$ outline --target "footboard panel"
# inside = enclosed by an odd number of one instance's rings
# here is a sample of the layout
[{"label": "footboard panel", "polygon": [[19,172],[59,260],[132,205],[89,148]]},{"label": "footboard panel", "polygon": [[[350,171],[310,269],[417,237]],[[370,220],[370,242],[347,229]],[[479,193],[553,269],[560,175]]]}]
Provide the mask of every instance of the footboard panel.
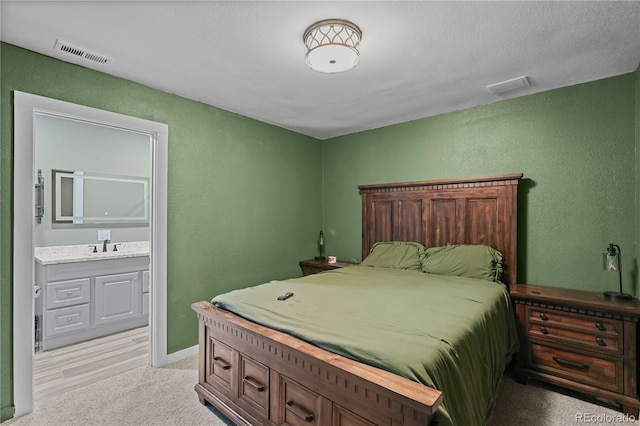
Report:
[{"label": "footboard panel", "polygon": [[289,335],[264,327],[217,308],[208,302],[199,302],[192,305],[199,318],[199,381],[195,388],[201,402],[208,401],[238,425],[263,425],[400,426],[427,426],[442,400],[441,392],[396,375],[349,359],[314,346]]}]

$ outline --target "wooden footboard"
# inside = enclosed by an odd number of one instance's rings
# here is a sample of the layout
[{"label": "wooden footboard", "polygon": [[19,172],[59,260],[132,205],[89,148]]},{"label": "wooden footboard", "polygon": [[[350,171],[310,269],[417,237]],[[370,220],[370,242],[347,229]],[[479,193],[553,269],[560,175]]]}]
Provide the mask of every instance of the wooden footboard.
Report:
[{"label": "wooden footboard", "polygon": [[393,426],[427,426],[442,400],[441,392],[385,371],[346,358],[319,348],[286,334],[253,323],[203,301],[191,305],[199,319],[199,379],[195,389],[202,403],[209,402],[238,425],[311,425],[354,426],[378,425]]}]

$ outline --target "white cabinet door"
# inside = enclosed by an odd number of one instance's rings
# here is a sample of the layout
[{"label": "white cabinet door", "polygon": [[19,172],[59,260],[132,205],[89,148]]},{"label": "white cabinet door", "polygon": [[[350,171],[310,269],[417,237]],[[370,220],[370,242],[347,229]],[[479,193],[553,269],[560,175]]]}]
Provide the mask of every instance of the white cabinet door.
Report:
[{"label": "white cabinet door", "polygon": [[134,317],[140,315],[140,305],[141,290],[139,280],[139,273],[129,273],[96,277],[95,282],[95,295],[94,324],[99,325]]},{"label": "white cabinet door", "polygon": [[141,311],[143,316],[148,315],[149,313],[150,293],[150,271],[146,270],[147,271],[142,271],[142,306]]},{"label": "white cabinet door", "polygon": [[150,271],[146,270],[142,272],[142,283],[143,281],[142,288],[142,293],[148,293],[150,290]]},{"label": "white cabinet door", "polygon": [[149,300],[150,293],[143,293],[142,296],[142,316],[147,315],[149,314],[149,310],[150,298]]}]

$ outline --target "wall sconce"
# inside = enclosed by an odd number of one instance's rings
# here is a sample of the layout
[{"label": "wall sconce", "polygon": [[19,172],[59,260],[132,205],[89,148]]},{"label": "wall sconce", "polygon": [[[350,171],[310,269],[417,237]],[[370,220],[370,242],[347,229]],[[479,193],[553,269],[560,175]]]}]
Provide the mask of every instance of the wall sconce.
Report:
[{"label": "wall sconce", "polygon": [[625,300],[629,300],[633,299],[633,296],[622,291],[622,275],[620,259],[621,254],[621,250],[619,246],[615,244],[609,244],[605,258],[605,270],[612,272],[618,272],[619,276],[619,292],[611,291],[605,291],[604,296],[611,299]]},{"label": "wall sconce", "polygon": [[319,256],[316,256],[315,259],[317,261],[323,261],[327,259],[323,256],[324,252],[324,246],[325,244],[324,237],[322,229],[319,234],[317,244],[318,244]]}]

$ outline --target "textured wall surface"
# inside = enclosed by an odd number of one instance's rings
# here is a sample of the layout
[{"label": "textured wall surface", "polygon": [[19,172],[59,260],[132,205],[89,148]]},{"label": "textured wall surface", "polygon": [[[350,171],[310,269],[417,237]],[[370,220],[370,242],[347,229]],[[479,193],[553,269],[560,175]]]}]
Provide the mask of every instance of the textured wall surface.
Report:
[{"label": "textured wall surface", "polygon": [[360,258],[361,216],[357,185],[390,182],[524,172],[519,194],[519,281],[524,282],[599,291],[618,288],[617,275],[604,272],[602,256],[609,242],[618,243],[623,251],[625,291],[631,291],[635,286],[635,109],[635,73],[574,86],[328,140],[323,145],[324,227],[328,242],[328,251],[342,259]]},{"label": "textured wall surface", "polygon": [[640,145],[639,72],[328,140],[323,142],[189,100],[0,43],[0,118],[0,400],[3,420],[12,414],[11,338],[12,156],[12,90],[19,90],[169,124],[168,265],[168,349],[170,353],[195,344],[197,324],[189,304],[235,288],[299,275],[297,260],[315,255],[315,238],[322,225],[326,236],[328,254],[360,260],[361,226],[359,184],[524,172],[519,199],[519,279],[523,282],[596,290],[615,289],[618,279],[602,269],[602,254],[610,241],[623,247],[626,290],[637,280],[635,242],[640,240],[635,210],[637,149]]},{"label": "textured wall surface", "polygon": [[17,90],[165,123],[169,126],[168,215],[168,353],[197,344],[197,320],[189,304],[202,300],[209,300],[218,293],[271,280],[299,276],[298,260],[315,255],[315,240],[321,223],[321,177],[321,145],[317,140],[196,102],[8,45],[2,44],[1,102],[2,106],[0,157],[0,235],[1,267],[0,272],[1,400],[3,410],[12,405],[11,352],[11,304],[12,192],[12,91]]}]

